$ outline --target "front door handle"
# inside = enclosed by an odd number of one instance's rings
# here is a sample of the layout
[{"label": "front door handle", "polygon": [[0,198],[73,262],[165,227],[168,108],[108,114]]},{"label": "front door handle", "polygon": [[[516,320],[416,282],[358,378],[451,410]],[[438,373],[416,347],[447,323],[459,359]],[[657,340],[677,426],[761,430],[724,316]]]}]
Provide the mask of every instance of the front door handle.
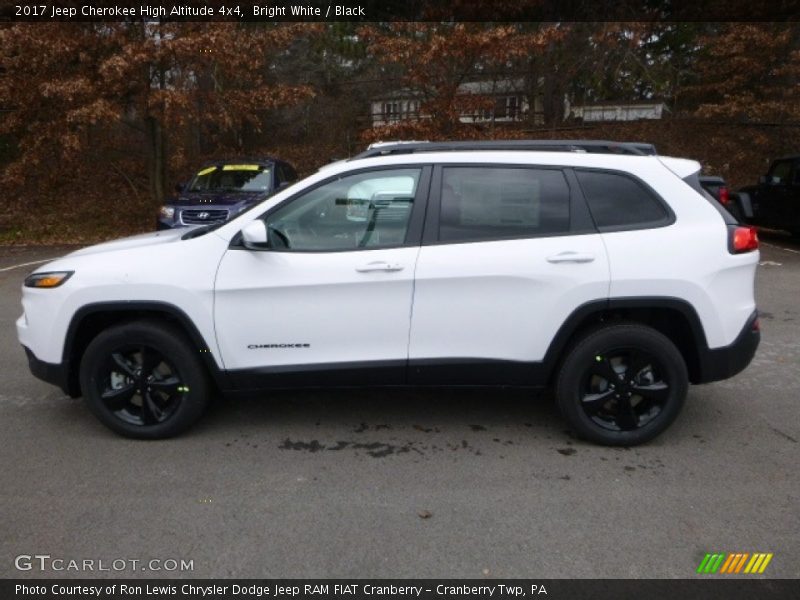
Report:
[{"label": "front door handle", "polygon": [[593,254],[568,251],[549,256],[545,259],[551,263],[587,263],[592,262],[596,259]]},{"label": "front door handle", "polygon": [[403,265],[396,263],[390,263],[383,261],[375,261],[355,268],[357,272],[372,272],[377,271],[394,272],[403,270]]}]

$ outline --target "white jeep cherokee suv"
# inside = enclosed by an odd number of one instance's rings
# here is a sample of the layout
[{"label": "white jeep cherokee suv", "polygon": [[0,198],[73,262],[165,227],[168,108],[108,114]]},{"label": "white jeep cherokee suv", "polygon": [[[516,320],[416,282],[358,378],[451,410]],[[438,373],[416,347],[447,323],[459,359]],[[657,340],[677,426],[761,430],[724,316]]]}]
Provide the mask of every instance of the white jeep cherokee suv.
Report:
[{"label": "white jeep cherokee suv", "polygon": [[200,417],[213,394],[292,387],[365,386],[552,386],[562,413],[577,434],[601,444],[632,445],[652,439],[677,418],[689,385],[731,377],[749,365],[760,338],[754,294],[758,242],[753,229],[741,226],[702,191],[696,178],[701,166],[694,161],[649,155],[637,143],[512,141],[378,144],[352,159],[335,163],[223,224],[203,228],[146,234],[78,250],[37,270],[25,280],[18,334],[33,373],[75,397],[82,395],[92,412],[113,431],[136,438],[161,438],[181,433]]}]

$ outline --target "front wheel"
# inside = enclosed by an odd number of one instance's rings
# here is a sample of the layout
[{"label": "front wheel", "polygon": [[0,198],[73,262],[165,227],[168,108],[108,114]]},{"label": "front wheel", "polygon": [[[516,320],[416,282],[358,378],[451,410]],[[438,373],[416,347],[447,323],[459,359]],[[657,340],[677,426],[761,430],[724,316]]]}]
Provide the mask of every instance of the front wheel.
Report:
[{"label": "front wheel", "polygon": [[117,325],[102,332],[89,344],[81,362],[80,375],[82,392],[87,405],[99,420],[112,430],[127,437],[146,439],[158,439],[174,436],[186,430],[202,415],[209,401],[209,386],[205,370],[197,353],[179,329],[158,321],[142,320]]},{"label": "front wheel", "polygon": [[574,430],[582,437],[603,445],[632,446],[651,440],[667,428],[680,412],[688,390],[688,372],[683,358],[673,343],[665,336],[652,328],[636,324],[619,324],[602,327],[586,335],[570,350],[561,367],[556,384],[556,395],[560,410]]}]

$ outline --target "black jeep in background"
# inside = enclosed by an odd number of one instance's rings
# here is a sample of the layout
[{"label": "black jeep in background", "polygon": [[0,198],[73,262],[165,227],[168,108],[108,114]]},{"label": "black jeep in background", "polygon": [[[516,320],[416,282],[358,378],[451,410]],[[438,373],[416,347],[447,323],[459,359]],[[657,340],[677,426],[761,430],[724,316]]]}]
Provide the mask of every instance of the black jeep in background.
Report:
[{"label": "black jeep in background", "polygon": [[755,225],[788,231],[795,237],[800,237],[800,154],[776,159],[771,165],[766,175],[759,178],[758,185],[744,187],[738,191],[744,205],[749,204],[751,210],[746,212],[746,220]]}]

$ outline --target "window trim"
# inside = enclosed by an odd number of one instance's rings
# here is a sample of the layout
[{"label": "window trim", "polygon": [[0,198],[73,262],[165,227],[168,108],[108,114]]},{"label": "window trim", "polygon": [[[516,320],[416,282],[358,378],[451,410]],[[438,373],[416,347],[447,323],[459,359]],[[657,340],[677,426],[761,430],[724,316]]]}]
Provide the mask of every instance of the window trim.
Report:
[{"label": "window trim", "polygon": [[[601,233],[606,233],[628,231],[636,231],[661,228],[673,225],[677,220],[675,213],[670,206],[659,193],[654,190],[647,182],[630,172],[614,169],[583,167],[574,167],[572,169],[579,192],[585,204],[596,230]],[[622,225],[600,226],[594,221],[586,194],[581,185],[577,175],[578,172],[604,173],[628,178],[639,184],[649,191],[653,198],[665,211],[665,216],[657,220]]]},{"label": "window trim", "polygon": [[[434,165],[426,210],[425,223],[422,239],[422,246],[466,244],[534,239],[598,233],[583,197],[579,195],[577,182],[569,167],[564,166],[514,163],[488,163],[438,163]],[[563,176],[569,192],[569,226],[567,230],[559,232],[537,233],[527,233],[523,235],[515,235],[458,240],[439,240],[439,220],[441,208],[441,197],[444,168],[463,168],[520,169],[559,171]]]},{"label": "window trim", "polygon": [[306,250],[275,248],[245,248],[241,239],[241,230],[236,233],[229,244],[229,249],[237,250],[277,252],[291,254],[327,254],[418,247],[421,242],[425,214],[430,188],[432,168],[430,164],[417,163],[415,164],[389,165],[376,166],[343,172],[327,178],[290,196],[257,216],[252,220],[266,220],[273,214],[290,203],[321,187],[350,176],[371,172],[414,169],[420,172],[404,242],[398,245],[387,245],[352,248],[321,250]]}]

